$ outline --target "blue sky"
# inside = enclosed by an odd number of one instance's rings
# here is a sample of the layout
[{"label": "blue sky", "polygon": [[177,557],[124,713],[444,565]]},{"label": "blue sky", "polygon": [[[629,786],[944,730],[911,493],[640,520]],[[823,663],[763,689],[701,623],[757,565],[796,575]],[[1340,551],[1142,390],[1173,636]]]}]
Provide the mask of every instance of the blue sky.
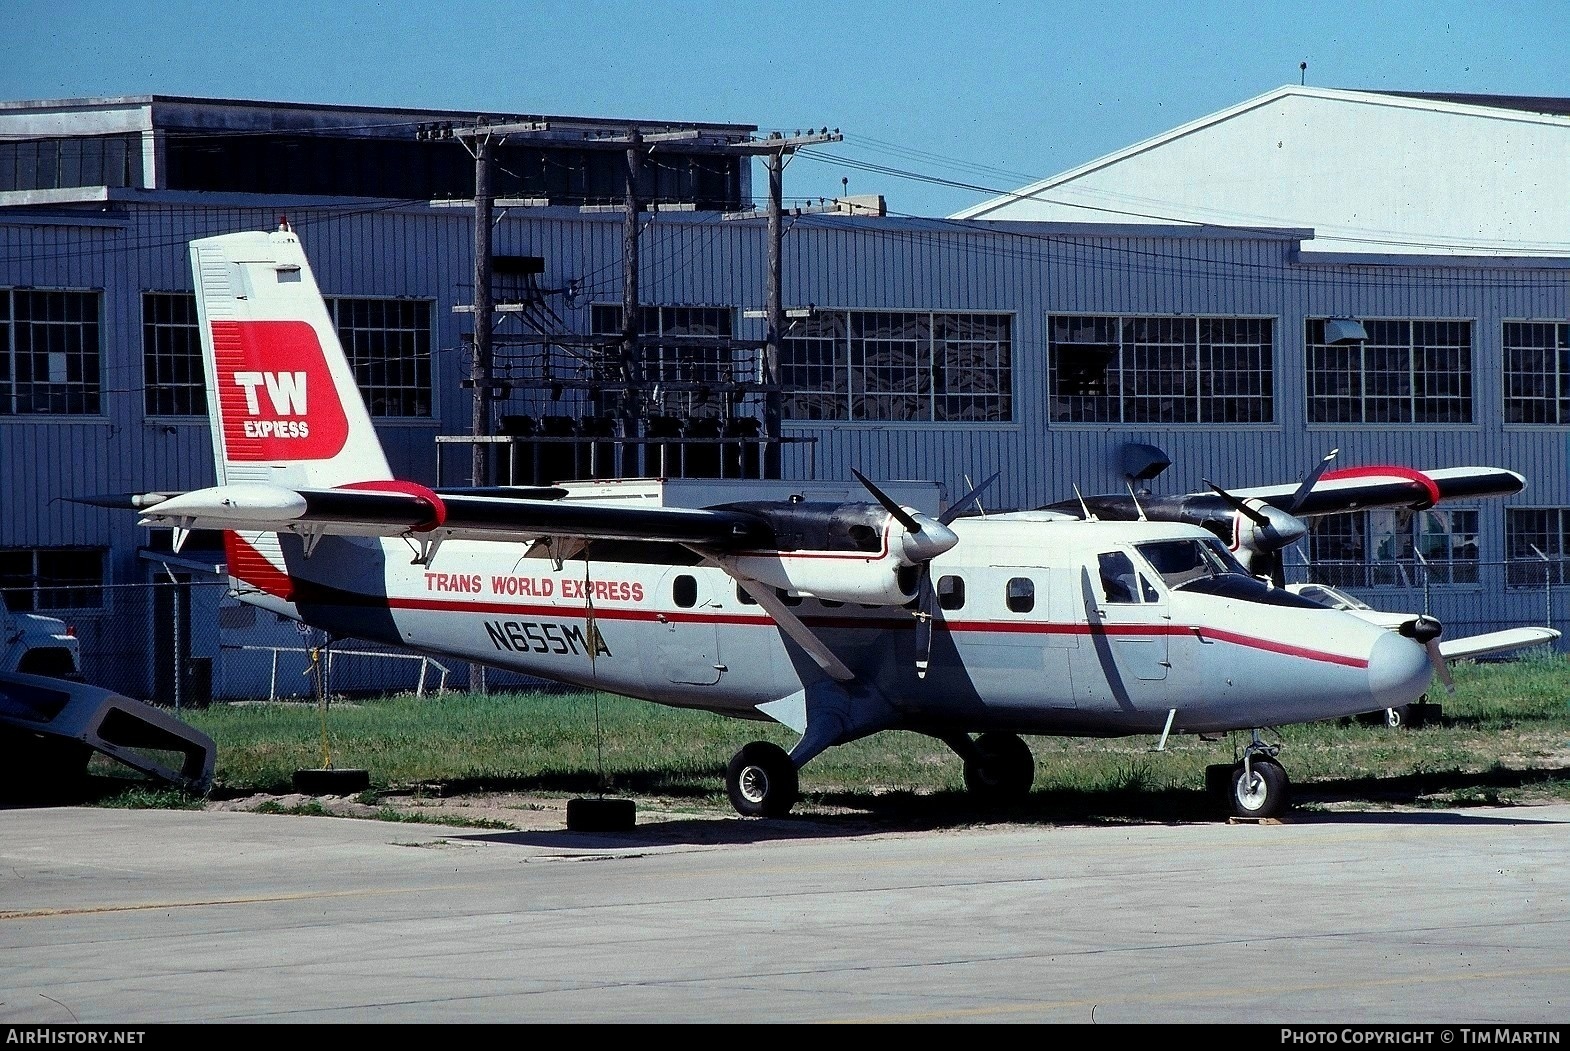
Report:
[{"label": "blue sky", "polygon": [[766,130],[837,127],[846,139],[814,151],[849,164],[798,156],[786,171],[785,193],[792,198],[882,192],[896,214],[948,214],[989,195],[932,181],[945,180],[998,190],[1014,189],[1291,82],[1328,87],[1570,96],[1564,56],[1570,44],[1570,1],[1499,2],[1121,3],[789,2],[530,2],[519,0],[300,3],[74,0],[67,4],[7,0],[0,44],[0,97],[8,100],[147,94],[751,124]]}]

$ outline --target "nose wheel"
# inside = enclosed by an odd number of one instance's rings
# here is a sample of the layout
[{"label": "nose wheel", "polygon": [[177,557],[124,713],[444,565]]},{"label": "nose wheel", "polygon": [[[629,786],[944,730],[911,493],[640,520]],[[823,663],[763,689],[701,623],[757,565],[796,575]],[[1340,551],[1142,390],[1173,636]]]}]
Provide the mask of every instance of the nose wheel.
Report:
[{"label": "nose wheel", "polygon": [[1207,768],[1207,786],[1224,797],[1227,808],[1233,817],[1260,820],[1277,817],[1286,811],[1290,805],[1288,776],[1276,757],[1280,747],[1267,745],[1260,739],[1256,730],[1252,743],[1245,749],[1241,760],[1230,765],[1223,764]]}]

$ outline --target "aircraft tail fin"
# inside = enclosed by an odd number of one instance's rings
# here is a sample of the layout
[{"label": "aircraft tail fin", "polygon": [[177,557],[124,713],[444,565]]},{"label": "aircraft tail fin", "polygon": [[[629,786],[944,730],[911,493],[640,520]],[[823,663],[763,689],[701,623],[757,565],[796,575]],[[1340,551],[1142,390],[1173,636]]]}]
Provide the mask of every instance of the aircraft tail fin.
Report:
[{"label": "aircraft tail fin", "polygon": [[297,235],[285,225],[274,231],[236,233],[192,241],[191,250],[218,484],[258,482],[290,488],[325,488],[392,478],[386,457]]}]

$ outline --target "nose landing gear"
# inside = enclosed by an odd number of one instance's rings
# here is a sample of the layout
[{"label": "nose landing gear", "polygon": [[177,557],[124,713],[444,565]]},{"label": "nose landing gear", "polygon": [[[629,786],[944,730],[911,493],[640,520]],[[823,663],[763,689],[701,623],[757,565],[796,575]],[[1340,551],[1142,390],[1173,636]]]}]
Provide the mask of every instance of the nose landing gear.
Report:
[{"label": "nose landing gear", "polygon": [[1256,728],[1241,757],[1235,764],[1218,764],[1206,768],[1207,787],[1213,794],[1222,797],[1232,817],[1260,820],[1278,817],[1289,808],[1289,780],[1284,769],[1277,760],[1280,745],[1267,745]]}]

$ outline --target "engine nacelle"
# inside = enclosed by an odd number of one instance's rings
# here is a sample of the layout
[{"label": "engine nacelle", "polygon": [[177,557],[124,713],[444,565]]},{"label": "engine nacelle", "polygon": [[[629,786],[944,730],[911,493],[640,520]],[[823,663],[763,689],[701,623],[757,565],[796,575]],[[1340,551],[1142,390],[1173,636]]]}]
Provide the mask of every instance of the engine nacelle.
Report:
[{"label": "engine nacelle", "polygon": [[779,589],[821,599],[851,603],[898,606],[915,598],[918,577],[904,561],[894,555],[860,556],[837,552],[792,552],[719,557],[715,559],[732,574],[752,579]]}]

